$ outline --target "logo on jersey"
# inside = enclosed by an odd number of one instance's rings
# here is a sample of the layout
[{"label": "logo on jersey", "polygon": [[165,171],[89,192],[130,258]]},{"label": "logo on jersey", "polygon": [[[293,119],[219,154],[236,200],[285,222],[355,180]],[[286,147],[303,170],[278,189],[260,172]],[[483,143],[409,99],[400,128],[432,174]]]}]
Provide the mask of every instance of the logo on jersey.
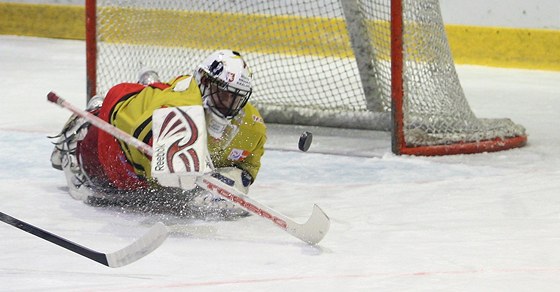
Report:
[{"label": "logo on jersey", "polygon": [[228,156],[228,160],[237,161],[242,161],[250,155],[251,153],[248,151],[240,149],[235,149],[234,147]]},{"label": "logo on jersey", "polygon": [[264,125],[264,121],[262,117],[256,115],[252,115],[252,118],[254,122],[263,123]]}]

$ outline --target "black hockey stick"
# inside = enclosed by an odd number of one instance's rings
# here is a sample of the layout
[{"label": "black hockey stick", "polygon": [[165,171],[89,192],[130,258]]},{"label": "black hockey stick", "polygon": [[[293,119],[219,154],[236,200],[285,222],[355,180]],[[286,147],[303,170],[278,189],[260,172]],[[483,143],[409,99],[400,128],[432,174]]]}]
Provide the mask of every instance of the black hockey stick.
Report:
[{"label": "black hockey stick", "polygon": [[114,268],[124,266],[136,261],[145,256],[160,246],[167,237],[167,229],[163,223],[157,223],[144,235],[123,249],[110,253],[104,253],[98,252],[73,242],[10,216],[0,211],[0,220],[15,227],[48,241],[97,262],[106,266]]}]

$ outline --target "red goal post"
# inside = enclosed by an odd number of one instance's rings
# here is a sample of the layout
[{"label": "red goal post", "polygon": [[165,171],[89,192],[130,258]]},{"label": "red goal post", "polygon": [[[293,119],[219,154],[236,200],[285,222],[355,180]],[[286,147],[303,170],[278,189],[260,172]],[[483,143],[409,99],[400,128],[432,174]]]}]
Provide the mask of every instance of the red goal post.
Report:
[{"label": "red goal post", "polygon": [[216,1],[194,0],[189,1],[125,0],[86,0],[87,96],[106,93],[110,85],[121,82],[135,82],[139,71],[146,67],[154,69],[165,79],[180,74],[190,74],[198,63],[212,50],[227,48],[240,51],[253,69],[255,77],[255,87],[251,102],[257,106],[268,123],[278,123],[392,131],[392,152],[397,154],[418,155],[440,155],[497,151],[526,145],[527,137],[524,128],[507,119],[479,119],[473,113],[464,94],[457,75],[447,40],[438,0],[372,0],[274,1],[243,0],[239,1]]},{"label": "red goal post", "polygon": [[[483,138],[476,138],[477,135],[472,135],[474,138],[436,143],[415,145],[407,142],[406,117],[405,103],[410,102],[414,98],[408,97],[404,87],[406,76],[407,49],[405,43],[407,30],[415,29],[417,25],[413,17],[406,18],[404,3],[411,2],[404,0],[391,0],[391,93],[392,107],[392,150],[395,154],[420,155],[425,156],[465,154],[500,151],[523,146],[527,143],[527,136],[523,127],[512,123],[509,119],[495,120],[480,120],[475,118],[473,113],[471,120],[482,124],[476,131],[491,131],[497,128],[501,133],[487,135]],[[445,33],[440,33],[438,39],[444,40],[442,54],[448,54],[450,59],[451,54]],[[435,25],[429,28],[439,27],[439,32],[443,31],[443,21],[437,5],[438,19],[433,19]],[[456,134],[452,130],[450,135]],[[460,89],[460,95],[464,94]],[[471,108],[467,106],[468,112]],[[408,28],[405,22],[408,21]],[[466,100],[463,96],[464,104]]]}]

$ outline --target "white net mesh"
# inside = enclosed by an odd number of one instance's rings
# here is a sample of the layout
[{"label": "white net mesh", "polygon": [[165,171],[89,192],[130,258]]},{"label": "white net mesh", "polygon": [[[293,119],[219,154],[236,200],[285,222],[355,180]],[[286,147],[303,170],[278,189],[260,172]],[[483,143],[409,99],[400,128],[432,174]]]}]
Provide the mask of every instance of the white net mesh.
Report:
[{"label": "white net mesh", "polygon": [[526,130],[521,126],[515,124],[508,119],[477,119],[470,107],[465,97],[457,75],[441,17],[438,0],[430,0],[416,1],[408,0],[403,2],[404,20],[404,42],[405,68],[404,77],[405,107],[404,114],[405,136],[407,144],[416,145],[433,145],[486,140],[497,138],[506,138],[524,135]]},{"label": "white net mesh", "polygon": [[[97,0],[97,92],[103,94],[114,84],[126,81],[135,82],[142,68],[153,68],[165,80],[181,74],[191,74],[202,59],[216,49],[232,49],[241,52],[254,72],[254,91],[251,100],[259,109],[268,122],[316,125],[368,129],[389,129],[391,104],[390,37],[390,0],[361,1],[357,0],[269,1],[247,0],[238,1],[170,0],[148,1],[116,0]],[[524,134],[524,128],[506,120],[478,120],[470,109],[459,83],[445,34],[437,0],[404,0],[405,38],[405,102],[405,138],[408,145],[432,145],[485,140],[501,137],[510,137]],[[364,34],[358,39],[349,35],[356,23],[366,28]],[[373,66],[366,73],[358,64]],[[355,24],[346,24],[357,20]]]}]

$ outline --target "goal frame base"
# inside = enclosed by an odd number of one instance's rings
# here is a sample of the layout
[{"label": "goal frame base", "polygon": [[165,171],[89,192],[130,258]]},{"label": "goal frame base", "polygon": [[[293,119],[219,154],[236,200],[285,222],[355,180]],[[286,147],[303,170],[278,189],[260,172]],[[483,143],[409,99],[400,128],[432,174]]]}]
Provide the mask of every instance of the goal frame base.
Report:
[{"label": "goal frame base", "polygon": [[413,147],[403,147],[397,150],[395,154],[402,155],[427,156],[440,156],[447,155],[470,154],[489,152],[494,152],[518,148],[527,144],[527,136],[518,136],[516,137],[508,138],[504,139],[500,138],[495,138],[495,139],[476,142],[461,143],[446,145],[425,146]]}]

